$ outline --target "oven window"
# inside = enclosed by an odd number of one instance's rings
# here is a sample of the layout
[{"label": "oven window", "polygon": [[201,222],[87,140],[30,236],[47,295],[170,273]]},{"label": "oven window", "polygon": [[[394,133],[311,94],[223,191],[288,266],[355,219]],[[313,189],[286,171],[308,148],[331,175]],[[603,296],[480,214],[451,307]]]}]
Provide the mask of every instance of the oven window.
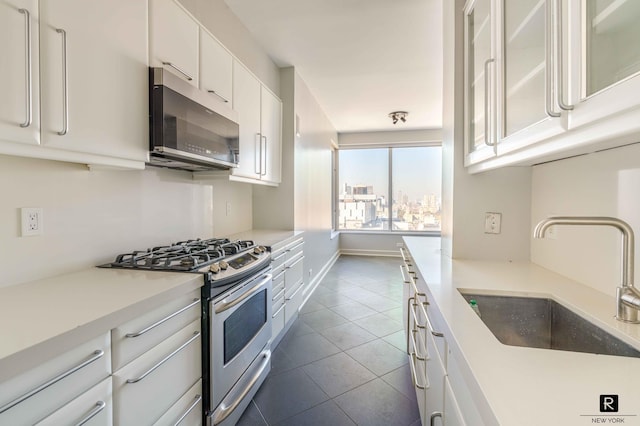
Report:
[{"label": "oven window", "polygon": [[239,308],[224,321],[224,363],[225,365],[237,355],[253,338],[267,321],[267,290],[265,289],[244,302]]}]

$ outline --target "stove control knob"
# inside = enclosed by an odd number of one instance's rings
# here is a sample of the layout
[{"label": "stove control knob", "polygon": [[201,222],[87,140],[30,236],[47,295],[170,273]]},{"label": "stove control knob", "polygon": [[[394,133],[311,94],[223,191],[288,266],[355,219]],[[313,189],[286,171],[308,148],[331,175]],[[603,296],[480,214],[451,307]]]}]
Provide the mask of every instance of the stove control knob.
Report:
[{"label": "stove control knob", "polygon": [[220,272],[221,268],[219,264],[220,263],[215,263],[210,266],[210,271],[215,274],[219,272]]},{"label": "stove control knob", "polygon": [[259,248],[261,247],[255,247],[253,251],[254,254],[261,254],[262,252],[263,251]]},{"label": "stove control knob", "polygon": [[226,261],[223,260],[219,262],[219,265],[220,269],[225,270],[227,269],[229,265]]}]

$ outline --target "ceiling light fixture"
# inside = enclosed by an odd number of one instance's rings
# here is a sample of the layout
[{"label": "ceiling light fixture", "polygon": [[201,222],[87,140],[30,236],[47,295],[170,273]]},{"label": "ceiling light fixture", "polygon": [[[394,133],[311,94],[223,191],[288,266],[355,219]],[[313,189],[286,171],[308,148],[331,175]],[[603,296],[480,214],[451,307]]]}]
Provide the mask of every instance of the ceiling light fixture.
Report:
[{"label": "ceiling light fixture", "polygon": [[389,117],[391,118],[394,125],[398,123],[399,120],[403,122],[403,123],[407,121],[408,112],[404,111],[396,111],[388,114]]}]

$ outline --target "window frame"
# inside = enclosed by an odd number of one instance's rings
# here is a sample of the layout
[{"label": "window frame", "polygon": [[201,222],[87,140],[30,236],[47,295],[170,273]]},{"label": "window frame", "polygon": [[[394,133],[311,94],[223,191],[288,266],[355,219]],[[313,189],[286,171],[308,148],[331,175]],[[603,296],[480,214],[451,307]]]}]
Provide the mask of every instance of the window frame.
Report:
[{"label": "window frame", "polygon": [[[427,142],[423,143],[391,144],[373,144],[338,146],[332,146],[332,165],[333,169],[332,182],[332,233],[374,234],[401,235],[441,236],[441,231],[429,230],[420,231],[412,230],[393,230],[392,222],[393,216],[393,199],[392,195],[393,191],[393,149],[398,148],[442,147],[442,142]],[[346,229],[339,228],[339,216],[340,212],[339,205],[339,151],[346,150],[380,149],[385,147],[388,151],[388,183],[387,198],[389,205],[388,230]],[[440,192],[440,200],[442,196],[442,189]]]}]

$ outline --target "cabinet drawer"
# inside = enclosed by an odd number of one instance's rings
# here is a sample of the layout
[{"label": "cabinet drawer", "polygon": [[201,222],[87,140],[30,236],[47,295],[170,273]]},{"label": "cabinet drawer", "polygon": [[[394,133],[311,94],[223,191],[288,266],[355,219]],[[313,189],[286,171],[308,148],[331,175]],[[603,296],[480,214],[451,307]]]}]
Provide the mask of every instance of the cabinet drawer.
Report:
[{"label": "cabinet drawer", "polygon": [[154,423],[154,426],[198,426],[202,424],[202,381],[198,380],[195,385],[184,394],[158,421]]},{"label": "cabinet drawer", "polygon": [[[289,322],[291,318],[293,318],[297,312],[302,302],[303,296],[303,286],[301,281],[300,283],[293,291],[290,295],[285,295],[285,324]],[[285,293],[287,292],[285,289]]]},{"label": "cabinet drawer", "polygon": [[114,420],[117,425],[131,425],[150,424],[157,420],[186,392],[201,378],[201,349],[200,320],[197,320],[164,341],[118,371],[113,374],[113,396]]},{"label": "cabinet drawer", "polygon": [[109,333],[104,334],[93,339],[26,372],[0,384],[0,425],[32,424],[42,419],[87,390],[100,381],[108,377],[111,371],[110,344]]},{"label": "cabinet drawer", "polygon": [[79,425],[94,426],[108,426],[113,424],[112,415],[112,379],[109,377],[82,394],[35,425],[40,426]]},{"label": "cabinet drawer", "polygon": [[282,270],[278,275],[274,273],[274,277],[272,283],[272,291],[273,299],[276,299],[276,295],[285,287],[285,270]]},{"label": "cabinet drawer", "polygon": [[287,263],[288,263],[293,259],[300,255],[303,251],[304,242],[302,238],[299,239],[294,241],[286,246],[287,256]]},{"label": "cabinet drawer", "polygon": [[304,257],[303,255],[300,255],[294,259],[293,258],[291,262],[287,262],[285,278],[286,286],[291,288],[292,284],[296,285],[299,281],[303,279]]},{"label": "cabinet drawer", "polygon": [[274,276],[282,270],[284,269],[284,263],[286,259],[287,254],[286,247],[275,251],[271,255],[271,263],[272,269]]},{"label": "cabinet drawer", "polygon": [[200,291],[197,290],[178,298],[169,303],[151,311],[112,330],[111,335],[112,345],[113,371],[116,371],[186,326],[201,317]]},{"label": "cabinet drawer", "polygon": [[275,341],[278,336],[284,328],[285,324],[285,312],[286,306],[283,297],[281,303],[279,303],[277,309],[274,304],[272,319],[272,342]]}]

